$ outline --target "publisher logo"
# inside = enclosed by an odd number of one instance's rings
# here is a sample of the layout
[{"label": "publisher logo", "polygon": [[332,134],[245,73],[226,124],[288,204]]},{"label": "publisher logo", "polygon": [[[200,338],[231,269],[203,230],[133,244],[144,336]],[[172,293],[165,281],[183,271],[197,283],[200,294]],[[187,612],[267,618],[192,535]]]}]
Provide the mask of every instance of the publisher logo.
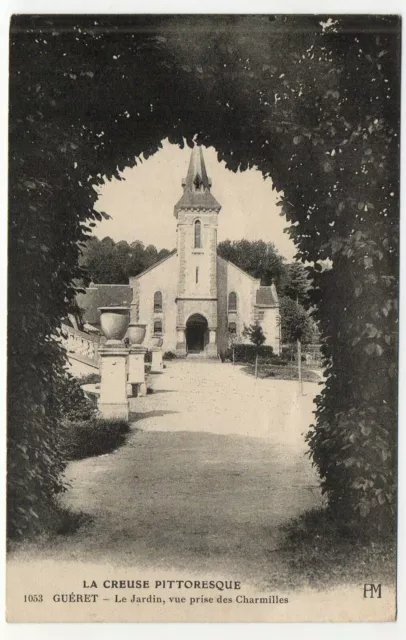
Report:
[{"label": "publisher logo", "polygon": [[363,595],[364,598],[375,598],[373,597],[381,598],[382,596],[382,592],[381,585],[380,583],[376,585],[374,584],[364,584]]}]

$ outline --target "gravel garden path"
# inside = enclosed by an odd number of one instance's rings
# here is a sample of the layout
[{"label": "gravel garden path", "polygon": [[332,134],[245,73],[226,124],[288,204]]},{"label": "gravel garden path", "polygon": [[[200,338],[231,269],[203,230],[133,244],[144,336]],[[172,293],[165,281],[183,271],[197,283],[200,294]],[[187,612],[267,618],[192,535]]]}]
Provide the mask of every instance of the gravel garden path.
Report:
[{"label": "gravel garden path", "polygon": [[304,396],[298,396],[297,382],[270,379],[256,380],[232,364],[193,359],[169,362],[161,374],[152,375],[150,381],[154,392],[138,400],[136,413],[132,415],[132,428],[125,444],[114,453],[69,463],[67,474],[71,487],[64,497],[64,505],[74,511],[87,513],[93,521],[69,536],[61,536],[38,552],[43,558],[101,563],[117,566],[197,572],[209,575],[221,573],[259,585],[263,584],[279,571],[278,549],[283,537],[282,526],[305,511],[322,504],[317,477],[307,455],[303,435],[312,421],[313,399],[320,389],[316,383],[304,382]]}]

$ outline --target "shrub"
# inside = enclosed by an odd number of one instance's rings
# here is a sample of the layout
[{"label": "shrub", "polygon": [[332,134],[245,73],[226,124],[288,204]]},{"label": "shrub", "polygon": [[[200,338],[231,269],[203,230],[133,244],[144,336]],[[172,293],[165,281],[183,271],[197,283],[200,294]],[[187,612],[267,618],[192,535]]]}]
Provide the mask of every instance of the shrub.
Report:
[{"label": "shrub", "polygon": [[[91,400],[87,399],[80,385],[84,384],[83,380],[74,378],[69,376],[59,378],[55,386],[54,395],[54,401],[59,403],[62,419],[74,422],[88,420],[95,416],[95,407]],[[96,374],[90,374],[93,376]]]},{"label": "shrub", "polygon": [[110,420],[93,417],[89,420],[83,421],[68,422],[65,434],[65,441],[64,446],[66,458],[70,460],[75,460],[110,453],[125,442],[125,435],[129,432],[130,428],[128,422],[121,420]]},{"label": "shrub", "polygon": [[100,374],[92,373],[91,374],[85,375],[78,378],[77,379],[80,384],[80,385],[87,384],[95,384],[100,383],[101,379],[101,378]]},{"label": "shrub", "polygon": [[296,352],[296,345],[286,345],[282,346],[281,354],[285,359],[292,360],[294,359]]},{"label": "shrub", "polygon": [[[245,344],[237,344],[234,346],[235,360],[236,362],[249,363],[254,363],[256,357],[257,351],[257,347],[252,344]],[[268,345],[264,345],[259,348],[258,354],[260,358],[266,357],[270,358],[273,354],[273,348]],[[232,352],[230,348],[227,353],[228,358],[232,357]]]},{"label": "shrub", "polygon": [[171,351],[168,351],[163,354],[163,360],[169,360],[169,361],[177,358],[177,357],[175,353]]}]

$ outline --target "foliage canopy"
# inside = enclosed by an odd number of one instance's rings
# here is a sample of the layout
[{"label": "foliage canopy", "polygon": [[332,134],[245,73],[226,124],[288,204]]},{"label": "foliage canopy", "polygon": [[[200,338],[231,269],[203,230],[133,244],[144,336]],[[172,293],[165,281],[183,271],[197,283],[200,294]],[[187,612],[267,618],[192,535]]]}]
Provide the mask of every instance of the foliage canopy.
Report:
[{"label": "foliage canopy", "polygon": [[258,322],[248,326],[244,328],[243,332],[243,336],[248,337],[251,342],[258,350],[264,344],[266,340],[263,330],[260,324]]},{"label": "foliage canopy", "polygon": [[280,315],[282,343],[287,344],[293,343],[300,339],[302,343],[313,343],[317,333],[315,324],[309,314],[300,303],[286,296],[280,298]]},{"label": "foliage canopy", "polygon": [[158,251],[154,245],[145,246],[141,241],[135,241],[130,244],[124,240],[116,243],[108,237],[100,241],[97,237],[92,237],[83,248],[80,263],[89,278],[96,284],[128,284],[129,278],[137,275],[158,261],[169,255],[170,251],[166,249]]},{"label": "foliage canopy", "polygon": [[[318,400],[317,421],[309,435],[310,450],[333,508],[356,520],[370,518],[371,523],[392,521],[395,507],[395,479],[399,172],[399,99],[400,20],[390,16],[353,16],[337,18],[330,29],[321,26],[326,16],[21,16],[12,17],[10,50],[9,295],[9,425],[8,438],[9,534],[22,535],[41,526],[41,514],[63,487],[60,473],[65,465],[59,449],[60,412],[54,394],[55,380],[63,375],[64,355],[54,338],[75,297],[75,282],[84,276],[79,265],[80,249],[100,215],[94,208],[98,187],[127,167],[156,152],[165,138],[182,146],[196,135],[199,142],[215,148],[233,172],[255,166],[282,192],[281,213],[293,224],[289,232],[297,246],[299,260],[314,264],[315,293],[311,296],[325,343],[327,383]],[[322,273],[319,261],[329,259],[334,267]]]},{"label": "foliage canopy", "polygon": [[273,243],[261,241],[251,241],[244,239],[237,241],[231,241],[227,239],[218,244],[218,254],[225,259],[230,261],[249,274],[253,277],[261,280],[261,285],[271,285],[274,281],[277,285],[281,282],[283,275],[287,275],[283,257],[278,252]]}]

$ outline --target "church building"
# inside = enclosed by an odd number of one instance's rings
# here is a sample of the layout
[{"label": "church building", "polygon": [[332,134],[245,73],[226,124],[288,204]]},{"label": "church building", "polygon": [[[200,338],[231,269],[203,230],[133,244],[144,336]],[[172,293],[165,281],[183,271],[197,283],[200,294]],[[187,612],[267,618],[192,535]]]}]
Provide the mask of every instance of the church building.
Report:
[{"label": "church building", "polygon": [[248,342],[241,334],[245,326],[258,321],[262,327],[266,338],[265,344],[273,347],[275,353],[280,354],[279,321],[279,304],[275,286],[261,286],[260,281],[252,277],[230,262],[217,255],[217,229],[221,206],[211,192],[211,181],[207,174],[202,147],[196,145],[192,150],[187,177],[182,181],[183,193],[174,208],[177,230],[177,247],[172,253],[143,272],[129,280],[129,285],[93,285],[78,297],[78,304],[84,311],[84,322],[99,329],[99,316],[98,307],[121,304],[131,306],[131,322],[147,324],[146,337],[143,344],[149,347],[152,336],[160,335],[163,341],[163,351],[173,351],[178,356],[186,356],[193,353],[210,358],[217,358],[218,354],[226,349],[231,340]]}]

